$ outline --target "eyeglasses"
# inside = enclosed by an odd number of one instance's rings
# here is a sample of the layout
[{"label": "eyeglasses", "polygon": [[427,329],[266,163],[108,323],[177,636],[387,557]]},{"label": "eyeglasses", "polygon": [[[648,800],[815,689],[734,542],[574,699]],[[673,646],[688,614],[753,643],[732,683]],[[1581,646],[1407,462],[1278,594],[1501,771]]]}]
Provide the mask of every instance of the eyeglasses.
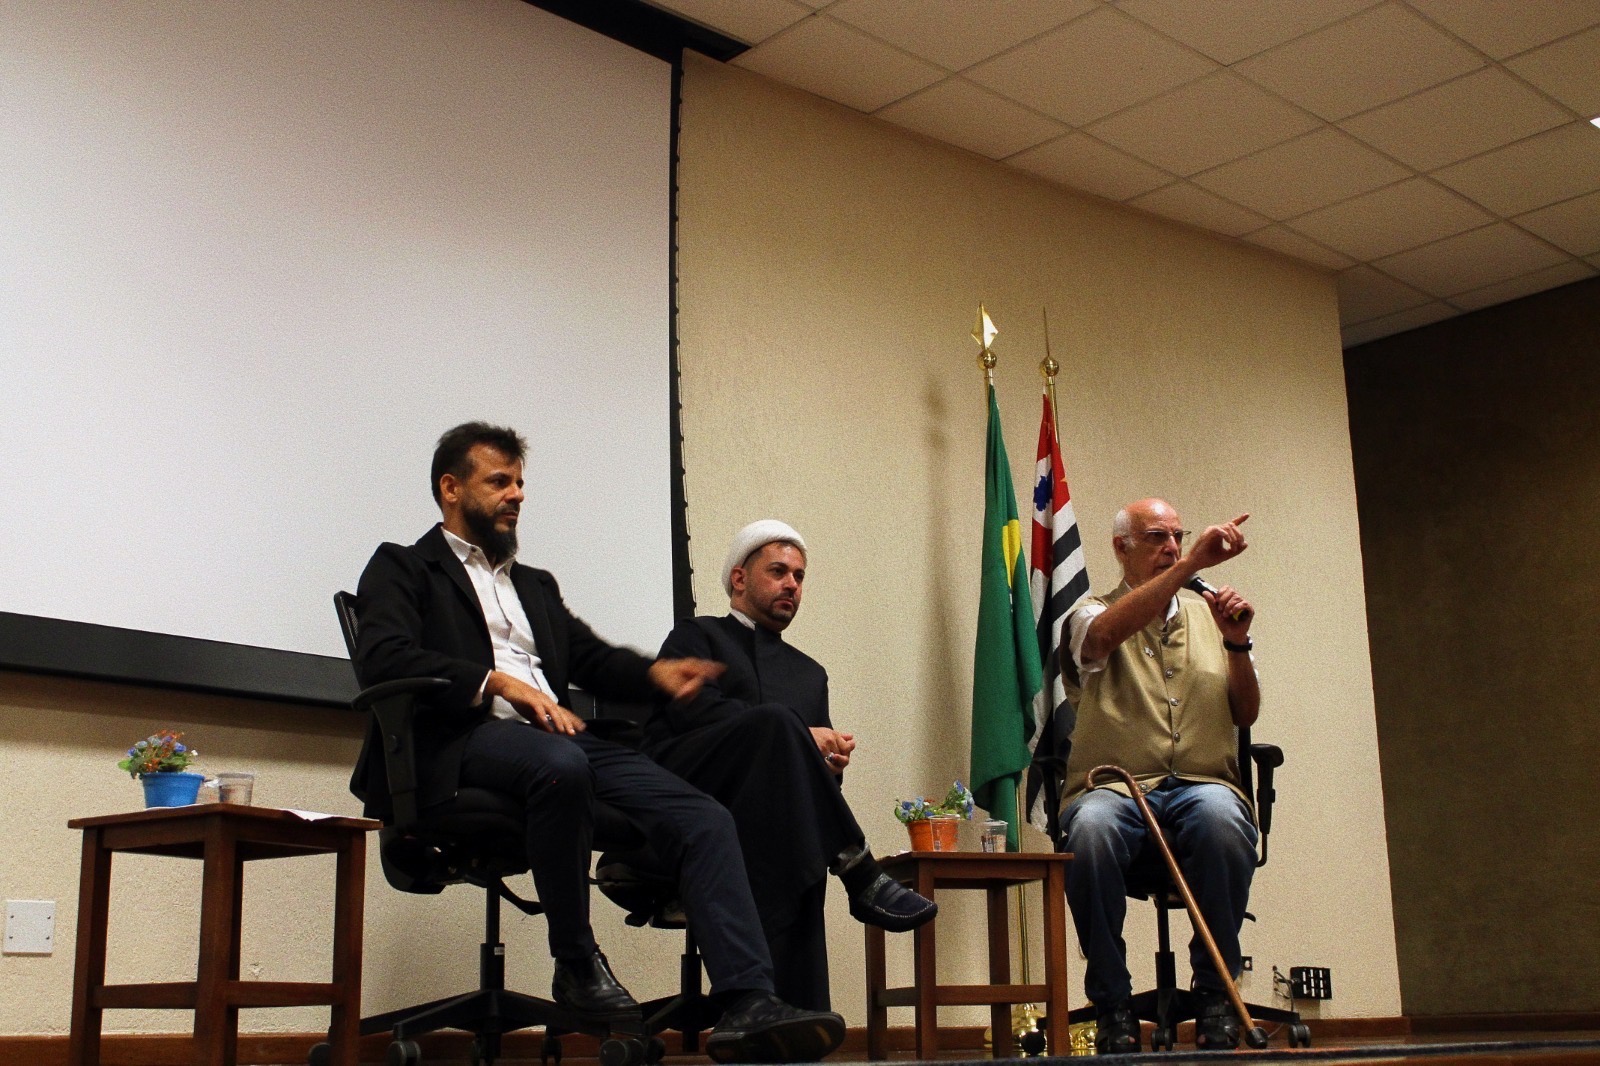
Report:
[{"label": "eyeglasses", "polygon": [[1140,535],[1149,547],[1159,549],[1164,547],[1169,539],[1175,541],[1177,548],[1182,548],[1191,531],[1186,529],[1171,530],[1159,529],[1146,529]]}]

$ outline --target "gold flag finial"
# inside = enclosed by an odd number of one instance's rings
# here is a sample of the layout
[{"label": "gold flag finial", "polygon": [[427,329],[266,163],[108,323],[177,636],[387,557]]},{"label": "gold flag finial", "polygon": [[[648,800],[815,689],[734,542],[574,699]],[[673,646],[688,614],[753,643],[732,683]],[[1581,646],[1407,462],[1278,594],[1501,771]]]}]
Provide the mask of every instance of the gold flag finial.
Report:
[{"label": "gold flag finial", "polygon": [[984,306],[981,302],[972,336],[980,344],[979,365],[992,383],[993,369],[997,362],[997,358],[991,349],[991,345],[998,332]]}]

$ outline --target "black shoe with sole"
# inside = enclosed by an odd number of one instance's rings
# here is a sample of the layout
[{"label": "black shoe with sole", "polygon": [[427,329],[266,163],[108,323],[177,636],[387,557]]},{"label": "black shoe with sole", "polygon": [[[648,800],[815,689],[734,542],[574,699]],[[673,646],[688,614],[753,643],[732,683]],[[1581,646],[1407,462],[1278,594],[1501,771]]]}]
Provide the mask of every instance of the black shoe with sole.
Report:
[{"label": "black shoe with sole", "polygon": [[1239,1047],[1241,1028],[1241,1023],[1231,1001],[1225,992],[1202,991],[1196,1021],[1196,1048],[1203,1050],[1231,1050]]},{"label": "black shoe with sole", "polygon": [[845,1036],[845,1021],[837,1013],[805,1011],[793,1007],[767,992],[750,992],[726,1010],[706,1041],[706,1054],[718,1063],[773,1063],[818,1061],[837,1048]]},{"label": "black shoe with sole", "polygon": [[643,1021],[641,1007],[614,976],[604,955],[597,950],[590,958],[582,960],[556,960],[552,985],[552,995],[555,1002],[570,1011],[584,1024],[604,1027],[607,1031],[643,1033]]},{"label": "black shoe with sole", "polygon": [[880,872],[875,878],[858,891],[851,893],[849,900],[849,910],[852,917],[865,924],[874,925],[890,932],[905,932],[916,928],[932,920],[937,914],[937,904],[898,882],[887,874]]},{"label": "black shoe with sole", "polygon": [[1125,1000],[1110,1007],[1097,1010],[1096,1053],[1100,1055],[1113,1054],[1135,1053],[1141,1050],[1141,1036],[1140,1021],[1132,1009],[1129,1001]]}]

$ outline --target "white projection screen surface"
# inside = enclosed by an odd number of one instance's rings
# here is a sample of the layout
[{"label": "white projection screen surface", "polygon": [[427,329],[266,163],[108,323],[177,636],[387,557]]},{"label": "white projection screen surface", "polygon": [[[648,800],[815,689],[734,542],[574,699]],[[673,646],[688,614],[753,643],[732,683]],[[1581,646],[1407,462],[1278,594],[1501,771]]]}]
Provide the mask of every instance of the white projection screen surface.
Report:
[{"label": "white projection screen surface", "polygon": [[125,0],[118,3],[0,0],[0,443],[9,487],[0,529],[0,612],[320,656],[345,656],[330,595],[354,584],[379,541],[412,542],[439,518],[427,485],[432,446],[443,428],[477,417],[517,427],[530,441],[519,559],[556,572],[568,603],[605,637],[652,651],[672,623],[669,458],[671,65],[516,0]]}]

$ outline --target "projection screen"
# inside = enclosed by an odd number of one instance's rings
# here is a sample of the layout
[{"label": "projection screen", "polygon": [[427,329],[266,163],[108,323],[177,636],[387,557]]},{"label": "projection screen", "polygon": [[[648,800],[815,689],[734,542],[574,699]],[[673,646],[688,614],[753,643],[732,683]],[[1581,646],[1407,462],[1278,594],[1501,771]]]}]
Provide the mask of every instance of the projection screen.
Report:
[{"label": "projection screen", "polygon": [[12,651],[50,644],[53,655],[164,660],[203,648],[261,649],[236,687],[200,671],[193,684],[287,698],[330,699],[353,687],[329,597],[354,583],[380,540],[411,542],[439,518],[427,485],[432,445],[443,428],[475,417],[517,426],[530,440],[520,559],[558,574],[568,603],[606,637],[652,651],[672,622],[668,415],[671,65],[517,0],[128,0],[4,4],[0,45],[0,444],[11,490],[0,527],[0,608]]}]

